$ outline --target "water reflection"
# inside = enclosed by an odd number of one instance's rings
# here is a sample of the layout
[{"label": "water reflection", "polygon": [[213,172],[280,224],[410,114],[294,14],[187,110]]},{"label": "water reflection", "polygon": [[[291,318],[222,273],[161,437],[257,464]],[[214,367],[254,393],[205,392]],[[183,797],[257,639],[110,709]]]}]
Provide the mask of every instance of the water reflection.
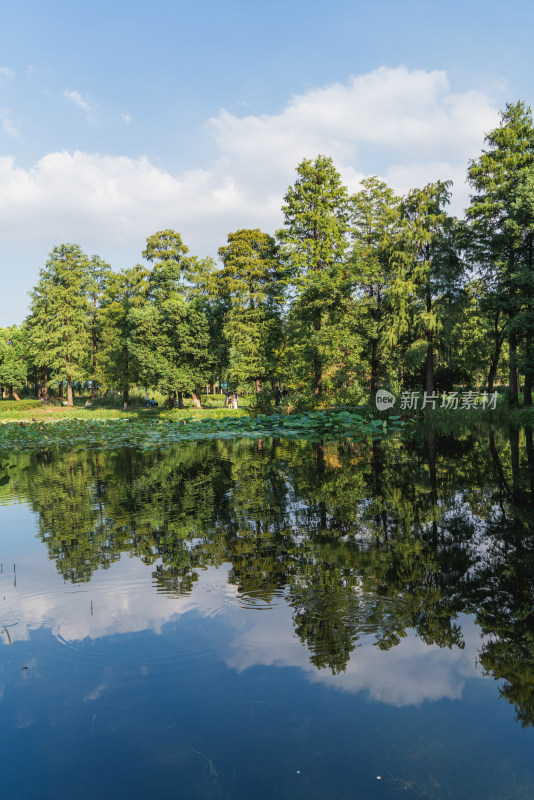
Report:
[{"label": "water reflection", "polygon": [[[194,607],[206,616],[243,607],[261,611],[244,631],[237,611],[232,641],[225,651],[226,662],[240,670],[254,663],[284,662],[310,670],[310,680],[328,681],[336,675],[341,689],[368,688],[372,695],[397,704],[438,696],[457,697],[464,679],[478,661],[487,673],[502,681],[501,694],[512,704],[522,725],[534,725],[534,453],[532,429],[440,432],[422,427],[406,440],[396,438],[367,444],[286,442],[278,440],[190,442],[162,452],[134,451],[23,455],[0,464],[0,498],[25,500],[37,515],[38,533],[55,568],[73,592],[67,615],[64,595],[49,594],[46,574],[37,566],[18,615],[37,626],[51,619],[65,641],[112,632],[162,628],[177,611],[169,599],[180,599],[180,613]],[[414,662],[416,653],[420,665],[406,682],[391,686],[391,675],[401,663]],[[125,555],[135,558],[138,568],[131,566],[119,581]],[[376,648],[365,648],[350,659],[356,647],[372,640]],[[473,615],[479,628],[466,623],[464,615]],[[104,572],[114,565],[113,581]],[[288,618],[283,633],[279,615]]]}]

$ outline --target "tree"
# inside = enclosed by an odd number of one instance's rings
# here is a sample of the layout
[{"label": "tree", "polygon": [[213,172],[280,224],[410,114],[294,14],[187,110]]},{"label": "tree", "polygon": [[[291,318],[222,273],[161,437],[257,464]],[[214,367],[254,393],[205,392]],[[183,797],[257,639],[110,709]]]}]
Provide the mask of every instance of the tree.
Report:
[{"label": "tree", "polygon": [[99,381],[98,370],[99,352],[102,336],[102,304],[104,299],[106,284],[110,274],[110,266],[97,255],[93,255],[90,261],[88,269],[88,280],[87,291],[91,306],[90,319],[91,357],[90,373],[91,377],[91,390],[93,402],[96,395],[96,388]]},{"label": "tree", "polygon": [[467,283],[444,311],[443,320],[443,328],[439,337],[440,358],[436,374],[436,384],[439,389],[448,391],[461,384],[476,385],[486,382],[489,393],[493,393],[500,355],[505,339],[500,311],[494,308],[491,295],[488,295],[485,281],[481,278],[474,278]]},{"label": "tree", "polygon": [[48,364],[53,377],[60,381],[67,380],[67,404],[73,406],[72,382],[85,376],[84,364],[89,346],[88,325],[90,310],[87,294],[89,271],[89,260],[77,244],[63,244],[54,248],[50,254],[45,268],[41,270],[39,282],[31,293],[30,323],[35,351],[40,365]]},{"label": "tree", "polygon": [[517,255],[516,262],[516,272],[514,278],[514,287],[518,296],[516,314],[513,327],[524,337],[524,352],[520,365],[525,375],[524,396],[524,406],[532,406],[532,390],[534,375],[534,208],[534,167],[530,166],[522,170],[519,182],[511,198],[509,218],[505,222],[505,227],[512,239],[513,246]]},{"label": "tree", "polygon": [[281,268],[278,258],[275,239],[257,229],[243,229],[228,235],[228,245],[219,248],[219,255],[223,263],[223,268],[217,275],[218,294],[226,300],[228,308],[224,328],[230,351],[230,369],[241,383],[255,382],[256,392],[261,391],[263,379],[267,376],[274,377],[276,369],[276,349],[281,337],[281,307],[282,303]]},{"label": "tree", "polygon": [[386,184],[375,177],[361,181],[362,189],[351,198],[351,234],[354,242],[351,258],[352,273],[350,278],[352,294],[355,298],[357,320],[365,341],[364,350],[368,355],[371,401],[375,397],[380,381],[387,373],[386,354],[391,365],[392,351],[387,341],[387,335],[392,323],[388,297],[395,275],[391,257],[392,244],[399,232],[400,216],[400,200]]},{"label": "tree", "polygon": [[[180,234],[171,230],[159,231],[147,239],[147,246],[142,255],[155,265],[149,275],[147,290],[147,304],[133,312],[132,317],[135,324],[135,330],[132,337],[132,351],[135,357],[140,377],[148,385],[156,386],[169,397],[169,404],[174,406],[174,393],[178,391],[179,405],[183,407],[183,392],[191,393],[195,404],[200,406],[199,395],[209,376],[209,332],[207,319],[202,312],[201,300],[196,297],[190,279],[201,275],[204,279],[211,264],[187,256],[188,248],[183,244]],[[189,303],[186,296],[194,297]]]},{"label": "tree", "polygon": [[150,281],[150,290],[153,295],[156,291],[159,296],[178,291],[188,300],[204,298],[209,294],[211,283],[211,274],[215,266],[214,260],[209,257],[201,259],[195,256],[188,255],[189,249],[183,242],[180,234],[172,229],[167,229],[156,233],[147,238],[147,246],[141,255],[154,266]]},{"label": "tree", "polygon": [[[483,274],[495,298],[494,305],[507,319],[506,334],[509,346],[509,391],[512,404],[518,403],[518,364],[517,359],[518,339],[524,334],[517,317],[523,301],[517,280],[517,271],[524,254],[518,251],[517,230],[509,222],[512,213],[512,203],[517,202],[517,190],[523,179],[524,171],[534,164],[534,126],[530,110],[522,101],[515,104],[507,104],[505,112],[501,112],[501,124],[485,137],[486,147],[479,158],[469,162],[468,179],[474,191],[467,213],[473,232],[474,240],[471,257]],[[528,348],[533,348],[530,328],[527,334]]]},{"label": "tree", "polygon": [[282,208],[286,225],[277,234],[282,246],[282,254],[292,274],[296,314],[306,335],[307,349],[305,356],[310,359],[313,375],[313,392],[316,397],[321,394],[323,377],[324,357],[321,353],[323,325],[336,305],[345,271],[345,256],[348,244],[348,194],[330,158],[320,155],[313,161],[306,158],[298,165],[295,184],[289,187]]},{"label": "tree", "polygon": [[450,199],[450,181],[439,181],[425,185],[424,189],[413,189],[401,202],[401,227],[398,246],[393,256],[396,268],[396,274],[391,293],[393,306],[396,313],[396,329],[392,330],[392,339],[411,329],[421,338],[414,344],[421,344],[425,354],[425,388],[428,395],[434,394],[435,345],[436,335],[441,328],[444,299],[459,291],[462,266],[459,256],[456,220],[448,216],[444,210]]},{"label": "tree", "polygon": [[133,312],[143,306],[146,301],[148,286],[148,270],[139,265],[118,273],[110,273],[106,282],[106,288],[102,303],[102,338],[103,346],[102,369],[106,381],[121,388],[124,411],[128,408],[130,386],[138,379],[138,365],[132,351],[136,323]]},{"label": "tree", "polygon": [[169,296],[159,303],[150,302],[132,312],[133,330],[131,340],[131,347],[140,380],[148,386],[156,387],[169,398],[169,405],[174,406],[174,393],[178,392],[178,406],[183,408],[183,393],[191,394],[196,405],[200,406],[199,395],[208,378],[208,356],[209,334],[207,319],[202,311],[197,309],[195,303],[187,303],[185,299],[179,295]]},{"label": "tree", "polygon": [[27,376],[27,362],[25,357],[24,332],[16,326],[12,326],[7,328],[0,328],[0,384],[3,396],[7,387],[10,399],[19,399],[16,389],[21,387],[25,383]]},{"label": "tree", "polygon": [[47,347],[47,340],[44,331],[44,326],[47,315],[47,295],[36,292],[32,298],[31,313],[24,321],[23,325],[25,332],[30,373],[34,376],[39,387],[38,391],[44,402],[48,403],[48,382],[51,375],[51,369]]},{"label": "tree", "polygon": [[182,241],[180,234],[170,229],[166,229],[155,233],[147,238],[147,245],[141,256],[154,265],[154,273],[149,277],[152,284],[151,291],[156,291],[161,295],[175,291],[178,283],[187,272],[189,260],[186,256],[189,251]]}]

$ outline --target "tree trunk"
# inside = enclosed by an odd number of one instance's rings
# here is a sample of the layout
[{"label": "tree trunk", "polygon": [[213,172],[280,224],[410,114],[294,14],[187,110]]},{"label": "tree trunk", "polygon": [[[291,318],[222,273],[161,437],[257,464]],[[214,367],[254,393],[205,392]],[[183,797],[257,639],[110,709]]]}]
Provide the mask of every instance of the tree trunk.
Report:
[{"label": "tree trunk", "polygon": [[[427,395],[434,395],[434,334],[432,330],[426,330],[426,336],[427,342],[425,376],[425,388]],[[432,308],[432,299],[430,281],[428,278],[425,291],[426,297],[426,312],[430,315]],[[426,261],[430,260],[430,247],[426,246]]]},{"label": "tree trunk", "polygon": [[533,368],[534,367],[533,360],[533,350],[532,331],[527,329],[525,336],[525,356],[526,363],[524,389],[524,407],[532,407],[532,390]]},{"label": "tree trunk", "polygon": [[197,408],[202,408],[200,399],[197,396],[193,391],[191,394],[194,406]]},{"label": "tree trunk", "polygon": [[170,409],[173,409],[175,406],[175,400],[174,395],[173,393],[169,393],[168,400],[168,405]]},{"label": "tree trunk", "polygon": [[434,354],[432,334],[428,334],[427,337],[428,342],[426,356],[426,375],[425,386],[427,395],[432,395],[434,392]]},{"label": "tree trunk", "polygon": [[[488,393],[492,394],[494,390],[494,382],[496,375],[500,358],[501,351],[504,340],[504,335],[498,336],[497,334],[495,342],[495,349],[490,364],[488,375]],[[497,320],[494,327],[497,328]]]},{"label": "tree trunk", "polygon": [[517,361],[517,339],[515,333],[511,333],[509,339],[509,391],[510,405],[515,406],[518,404],[518,384]]},{"label": "tree trunk", "polygon": [[374,402],[378,388],[379,372],[378,349],[378,340],[373,338],[371,346],[371,366],[370,389],[371,402]]},{"label": "tree trunk", "polygon": [[48,402],[48,377],[47,373],[44,374],[43,383],[43,396],[45,404],[49,403]]},{"label": "tree trunk", "polygon": [[67,379],[67,405],[69,406],[73,406],[73,395],[72,380],[70,376],[68,376]]},{"label": "tree trunk", "polygon": [[9,385],[8,390],[8,394],[9,400],[13,400],[14,398],[13,389],[13,385]]},{"label": "tree trunk", "polygon": [[[314,395],[317,397],[321,395],[322,391],[322,367],[321,360],[318,348],[316,343],[315,348],[313,361],[314,373]],[[315,320],[314,327],[316,332],[321,331],[321,314],[319,313]]]},{"label": "tree trunk", "polygon": [[262,388],[262,382],[261,378],[257,378],[255,382],[256,392],[256,394],[259,394],[261,392]]},{"label": "tree trunk", "polygon": [[128,410],[129,394],[129,389],[128,385],[124,385],[122,394],[123,404],[123,410],[126,411]]},{"label": "tree trunk", "polygon": [[58,384],[58,399],[62,400],[63,398],[63,382],[61,379]]},{"label": "tree trunk", "polygon": [[534,448],[533,431],[532,426],[525,426],[525,438],[527,458],[530,489],[531,496],[534,496]]},{"label": "tree trunk", "polygon": [[215,382],[212,386],[212,394],[215,395],[216,393],[217,384]]},{"label": "tree trunk", "polygon": [[15,391],[14,390],[13,395],[15,400],[20,401],[20,398],[17,392]]},{"label": "tree trunk", "polygon": [[494,382],[497,366],[492,360],[488,374],[487,382],[488,388],[488,393],[493,395],[494,389]]},{"label": "tree trunk", "polygon": [[532,376],[529,372],[525,374],[524,391],[524,407],[532,407]]},{"label": "tree trunk", "polygon": [[184,407],[183,397],[183,393],[182,391],[178,391],[178,407],[179,409],[183,409]]}]

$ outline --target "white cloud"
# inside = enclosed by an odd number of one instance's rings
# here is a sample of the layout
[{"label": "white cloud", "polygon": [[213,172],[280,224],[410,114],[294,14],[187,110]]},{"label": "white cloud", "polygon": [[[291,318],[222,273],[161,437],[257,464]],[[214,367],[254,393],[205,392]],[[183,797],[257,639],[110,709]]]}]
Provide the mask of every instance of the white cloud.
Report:
[{"label": "white cloud", "polygon": [[126,113],[122,113],[121,116],[122,119],[125,124],[128,125],[130,124],[132,119],[131,115]]},{"label": "white cloud", "polygon": [[7,79],[10,79],[16,76],[13,70],[7,67],[0,67],[0,81]]},{"label": "white cloud", "polygon": [[[242,227],[259,227],[271,233],[282,224],[281,204],[284,193],[295,178],[295,168],[304,157],[313,158],[320,153],[331,156],[352,192],[363,176],[377,174],[401,193],[432,180],[454,178],[453,211],[460,214],[469,196],[464,182],[468,160],[481,152],[484,134],[498,123],[498,110],[490,97],[476,91],[452,92],[446,72],[399,69],[382,69],[292,97],[280,114],[237,116],[224,110],[206,122],[206,129],[217,149],[215,158],[201,167],[175,175],[145,159],[85,152],[51,152],[29,168],[19,167],[11,157],[0,158],[0,235],[9,247],[34,247],[33,262],[59,242],[74,241],[90,252],[98,252],[120,266],[139,259],[145,237],[166,226],[178,229],[193,253],[214,255],[229,231]],[[66,90],[63,95],[95,122],[97,109],[77,91]],[[38,272],[34,267],[28,285],[35,281]],[[128,124],[129,114],[122,114],[123,121]]]},{"label": "white cloud", "polygon": [[480,151],[484,133],[498,123],[497,109],[489,98],[479,92],[452,93],[445,72],[400,69],[381,68],[370,74],[351,78],[349,82],[312,90],[293,98],[281,114],[239,117],[223,111],[208,123],[225,159],[235,166],[236,173],[268,185],[274,192],[274,181],[291,172],[302,159],[321,153],[332,156],[350,189],[355,189],[362,175],[379,174],[401,192],[437,178],[453,178],[464,199],[466,195],[463,185],[468,160]]},{"label": "white cloud", "polygon": [[19,129],[17,124],[12,121],[11,117],[11,113],[8,109],[4,109],[0,108],[0,122],[2,131],[9,136],[14,138],[18,137],[19,133]]},{"label": "white cloud", "polygon": [[95,106],[86,101],[78,91],[68,90],[64,90],[63,95],[70,101],[85,112],[87,121],[93,124],[95,123],[97,118],[96,115],[97,110]]},{"label": "white cloud", "polygon": [[218,176],[208,171],[198,170],[175,177],[151,164],[145,159],[120,158],[83,153],[60,152],[47,155],[30,170],[17,168],[13,158],[0,156],[0,183],[3,188],[0,198],[0,214],[7,215],[1,218],[0,226],[7,241],[18,241],[23,235],[29,215],[32,220],[31,230],[26,229],[25,242],[36,244],[41,241],[75,241],[92,237],[96,246],[125,245],[138,238],[139,231],[150,233],[163,227],[202,228],[227,214],[247,214],[246,191],[229,176]]}]

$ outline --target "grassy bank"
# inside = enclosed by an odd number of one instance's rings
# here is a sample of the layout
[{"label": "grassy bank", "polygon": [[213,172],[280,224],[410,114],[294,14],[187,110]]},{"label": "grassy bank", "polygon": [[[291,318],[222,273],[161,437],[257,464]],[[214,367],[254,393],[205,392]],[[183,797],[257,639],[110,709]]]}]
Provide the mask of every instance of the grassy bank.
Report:
[{"label": "grassy bank", "polygon": [[45,405],[36,400],[0,401],[0,422],[21,421],[54,422],[60,420],[117,420],[126,417],[137,419],[183,419],[192,417],[199,418],[214,418],[230,416],[242,416],[249,413],[249,398],[240,398],[240,408],[230,410],[224,406],[224,396],[215,395],[203,400],[201,409],[196,408],[190,400],[183,409],[166,409],[161,406],[148,408],[143,404],[135,404],[125,413],[120,405],[96,404],[85,407],[85,398],[76,399],[73,407],[51,404]]}]

